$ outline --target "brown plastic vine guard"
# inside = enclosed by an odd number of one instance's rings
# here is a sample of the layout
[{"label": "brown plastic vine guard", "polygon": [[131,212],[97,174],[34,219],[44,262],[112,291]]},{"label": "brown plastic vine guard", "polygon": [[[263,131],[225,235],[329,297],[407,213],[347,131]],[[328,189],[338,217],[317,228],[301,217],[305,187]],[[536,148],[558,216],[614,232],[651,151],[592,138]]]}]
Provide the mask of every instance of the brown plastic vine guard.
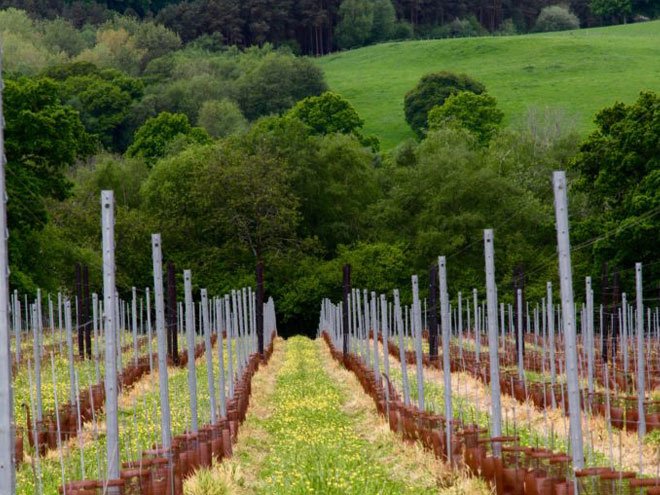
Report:
[{"label": "brown plastic vine guard", "polygon": [[[520,381],[517,371],[500,371],[500,385],[502,392],[514,397],[519,401],[523,402],[529,399],[539,408],[543,409],[552,403],[553,394],[557,404],[564,414],[568,414],[567,393],[565,384],[555,384],[554,389],[549,382]],[[631,389],[630,382],[624,378],[634,375],[635,364],[634,359],[630,361],[631,368],[628,374],[623,373],[622,357],[620,355],[618,367],[613,373],[614,379],[609,375],[610,401],[610,415],[612,427],[637,431],[639,420],[637,405],[637,397],[633,395],[622,401],[618,401],[615,391],[627,391]],[[465,371],[486,384],[490,383],[488,356],[482,354],[479,361],[475,352],[466,349],[462,349],[462,358],[457,358],[461,352],[457,346],[451,343],[451,372]],[[605,392],[590,394],[584,388],[579,395],[583,398],[581,408],[606,417]],[[644,401],[646,428],[647,433],[660,428],[660,400]],[[646,374],[650,389],[660,386],[660,352],[651,355]],[[537,372],[544,372],[543,361],[536,351],[528,348],[525,358],[525,369]],[[517,366],[517,355],[514,347],[509,347],[500,357],[500,367]],[[604,385],[603,376],[604,364],[597,355],[594,367],[594,381]],[[557,337],[556,344],[558,348],[554,354],[557,368],[563,358],[562,350],[563,340]],[[399,346],[394,342],[388,342],[389,355],[399,360]],[[423,355],[423,366],[439,368],[439,361],[429,359],[428,355]],[[416,365],[416,353],[406,350],[405,354],[407,364]],[[525,337],[533,345],[534,335]],[[382,335],[378,339],[382,343]]]},{"label": "brown plastic vine guard", "polygon": [[[451,425],[452,461],[455,465],[467,467],[472,474],[483,478],[495,486],[498,495],[660,495],[660,479],[638,479],[633,472],[617,472],[605,467],[591,468],[577,472],[575,480],[568,478],[573,472],[571,456],[541,448],[531,448],[520,446],[517,437],[506,436],[494,438],[485,437],[487,429],[453,420]],[[390,401],[384,408],[390,412],[387,418],[391,430],[400,434],[405,441],[417,441],[440,458],[446,459],[445,420],[443,416],[421,411],[414,405],[405,406],[398,393],[389,383],[389,393]],[[350,354],[345,357],[334,346],[327,332],[323,332],[322,337],[328,346],[333,357],[356,375],[365,392],[372,398],[380,412],[385,380],[376,380],[373,371],[357,356]],[[470,362],[471,356],[464,349],[463,362],[454,369],[466,370],[463,363]],[[399,355],[399,350],[395,343],[389,343],[389,351],[396,359]],[[475,365],[474,372],[481,375],[484,367],[483,361],[479,368]],[[494,455],[493,445],[499,445],[500,457]],[[508,380],[503,380],[504,387]],[[415,364],[414,356],[411,364]]]},{"label": "brown plastic vine guard", "polygon": [[[172,448],[168,450],[156,445],[154,449],[144,451],[140,459],[123,464],[119,480],[101,481],[75,481],[59,487],[59,493],[63,494],[65,490],[67,495],[106,495],[108,486],[115,487],[117,495],[183,495],[183,480],[192,475],[198,468],[207,467],[232,456],[232,443],[235,443],[239,426],[246,418],[251,392],[251,380],[261,364],[266,364],[273,354],[275,334],[274,332],[270,344],[264,351],[264,358],[255,353],[249,357],[248,364],[243,374],[236,383],[234,397],[227,403],[227,417],[218,419],[217,423],[202,426],[197,434],[188,432],[172,437]],[[196,348],[196,358],[202,355],[205,349],[203,343]],[[185,366],[186,351],[182,351],[178,366]]]},{"label": "brown plastic vine guard", "polygon": [[[80,391],[77,400],[80,406],[81,423],[91,420],[96,413],[103,409],[105,402],[105,383],[97,383]],[[37,423],[37,439],[41,456],[45,456],[48,450],[57,448],[57,419],[55,411],[43,415],[43,421]],[[118,374],[118,381],[121,388],[126,389],[132,386],[150,371],[148,354],[138,357],[137,363],[133,360],[125,366],[122,372]],[[59,409],[61,441],[67,441],[77,436],[78,405],[68,402],[61,405]],[[34,449],[34,431],[29,410],[26,406],[26,427],[30,447]],[[196,359],[205,352],[205,343],[199,343],[194,351]],[[181,353],[178,366],[184,367],[187,359],[187,353],[184,349]],[[147,342],[146,337],[141,337],[138,344],[138,348],[146,347]],[[214,334],[211,339],[214,346],[218,336]],[[130,349],[132,345],[128,344],[123,347],[123,351]],[[17,461],[24,459],[21,450],[21,456],[17,456]],[[153,353],[152,359],[157,360],[157,354]],[[173,365],[168,359],[169,365]]]}]

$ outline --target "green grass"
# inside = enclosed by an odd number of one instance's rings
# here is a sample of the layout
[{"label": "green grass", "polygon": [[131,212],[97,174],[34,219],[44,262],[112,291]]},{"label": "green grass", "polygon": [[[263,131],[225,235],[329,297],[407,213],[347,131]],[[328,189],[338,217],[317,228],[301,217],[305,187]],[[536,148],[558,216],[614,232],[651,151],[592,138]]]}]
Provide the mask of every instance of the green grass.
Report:
[{"label": "green grass", "polygon": [[405,121],[403,111],[403,97],[425,73],[444,70],[466,73],[485,84],[504,112],[506,124],[515,124],[525,113],[528,107],[547,107],[563,109],[568,116],[575,119],[576,129],[584,135],[591,130],[594,113],[616,101],[632,102],[641,90],[660,90],[660,21],[645,23],[553,33],[502,37],[488,37],[387,43],[330,55],[319,59],[318,64],[324,70],[330,88],[346,97],[365,121],[365,132],[380,137],[382,149],[390,149],[413,134]]},{"label": "green grass", "polygon": [[[160,397],[157,378],[153,375],[150,387],[146,387],[136,396],[133,405],[120,405],[118,409],[120,461],[138,460],[142,451],[147,449],[160,440]],[[81,446],[80,436],[70,444],[64,443],[63,450],[64,476],[67,482],[83,479],[80,450],[82,446],[85,465],[85,479],[100,479],[106,471],[106,446],[105,417],[103,410],[97,413],[98,437],[89,434]],[[174,435],[184,433],[190,426],[188,374],[187,368],[170,368],[168,378],[170,397],[172,431]],[[56,450],[46,458],[40,458],[43,491],[45,495],[56,494],[58,488],[62,483],[62,472],[58,454]],[[196,366],[199,426],[210,422],[210,398],[207,377],[206,358],[202,357]],[[33,495],[38,493],[36,476],[31,463],[27,462],[20,465],[17,470],[17,495]],[[216,381],[219,363],[216,343],[213,358]],[[224,364],[226,371],[228,363],[227,347],[225,342]],[[25,436],[24,443],[27,455],[32,453]],[[233,354],[235,367],[236,353]],[[124,393],[131,393],[129,388]],[[87,424],[87,428],[91,428],[91,424]]]},{"label": "green grass", "polygon": [[422,494],[431,492],[421,487],[404,485],[402,481],[390,479],[390,474],[381,461],[382,450],[359,435],[354,429],[354,423],[351,417],[341,410],[341,405],[346,400],[339,387],[322,368],[316,343],[306,338],[295,337],[288,340],[285,361],[278,375],[273,399],[274,412],[262,425],[269,435],[268,442],[270,450],[260,470],[259,476],[264,482],[264,489],[256,492],[274,495],[282,494],[291,495],[317,493],[332,495],[404,494],[409,493]]}]

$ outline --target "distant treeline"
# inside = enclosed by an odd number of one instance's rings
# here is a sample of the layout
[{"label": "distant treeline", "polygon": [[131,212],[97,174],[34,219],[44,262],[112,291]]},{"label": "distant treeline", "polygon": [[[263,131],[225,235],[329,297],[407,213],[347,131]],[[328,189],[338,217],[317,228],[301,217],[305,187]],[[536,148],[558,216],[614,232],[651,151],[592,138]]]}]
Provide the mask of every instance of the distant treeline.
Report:
[{"label": "distant treeline", "polygon": [[[366,134],[363,120],[344,96],[330,92],[321,69],[310,58],[295,56],[287,46],[227,47],[208,35],[184,44],[179,34],[157,22],[116,14],[102,24],[78,27],[62,17],[34,20],[18,8],[0,10],[0,31],[3,41],[3,90],[11,288],[33,295],[38,287],[51,292],[73,286],[76,263],[88,265],[91,287],[100,287],[102,268],[99,195],[105,189],[115,190],[116,286],[122,295],[151,284],[150,234],[161,232],[165,259],[194,272],[196,282],[216,294],[253,283],[255,262],[265,263],[268,294],[276,298],[280,325],[298,329],[314,327],[318,317],[318,301],[329,294],[339,297],[342,264],[351,263],[353,284],[383,293],[409,284],[411,272],[423,276],[439,254],[447,255],[451,294],[483,286],[483,228],[495,228],[497,277],[501,301],[510,302],[513,273],[525,268],[527,295],[538,299],[545,294],[545,282],[557,278],[551,172],[559,168],[569,171],[574,273],[577,281],[589,273],[596,281],[607,262],[611,274],[619,269],[622,289],[631,291],[634,262],[644,262],[645,293],[657,290],[660,270],[657,246],[660,229],[660,98],[643,92],[635,103],[604,108],[595,118],[596,131],[584,139],[562,112],[532,108],[520,124],[503,127],[504,114],[485,85],[467,75],[442,71],[426,75],[402,97],[406,119],[417,136],[381,153],[377,136]],[[338,29],[342,42],[357,42],[389,25],[371,11],[371,31]]]},{"label": "distant treeline", "polygon": [[0,8],[15,7],[25,10],[35,18],[63,17],[80,29],[87,24],[98,25],[108,21],[115,12],[158,21],[175,31],[185,43],[202,37],[210,37],[218,43],[245,47],[267,43],[290,46],[297,53],[320,55],[336,50],[391,39],[426,38],[474,36],[490,33],[517,34],[533,30],[540,12],[546,7],[559,4],[568,8],[577,16],[582,27],[626,22],[630,20],[656,17],[660,11],[660,3],[655,0],[529,0],[199,0],[125,0],[88,1],[46,0],[1,0]]}]

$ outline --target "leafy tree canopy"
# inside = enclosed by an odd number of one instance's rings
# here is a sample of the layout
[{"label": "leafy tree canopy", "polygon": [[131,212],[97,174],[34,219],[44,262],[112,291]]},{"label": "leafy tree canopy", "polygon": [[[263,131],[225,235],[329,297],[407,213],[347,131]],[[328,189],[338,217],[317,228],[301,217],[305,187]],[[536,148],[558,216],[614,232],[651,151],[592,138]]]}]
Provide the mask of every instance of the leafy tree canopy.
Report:
[{"label": "leafy tree canopy", "polygon": [[297,118],[310,127],[312,133],[321,135],[334,133],[353,134],[358,134],[364,123],[350,103],[339,94],[327,91],[318,96],[308,97],[298,102],[286,115]]},{"label": "leafy tree canopy", "polygon": [[248,126],[247,121],[241,112],[239,106],[233,101],[226,98],[221,100],[210,100],[205,102],[200,109],[197,122],[199,126],[203,128],[214,138],[223,137],[238,133],[245,132]]},{"label": "leafy tree canopy", "polygon": [[127,151],[127,155],[131,157],[142,157],[149,163],[153,163],[167,154],[176,139],[183,139],[188,143],[207,144],[212,140],[204,129],[191,126],[186,116],[182,114],[174,114],[167,112],[162,112],[157,117],[149,118],[141,128],[136,132],[134,141]]},{"label": "leafy tree canopy", "polygon": [[469,91],[476,94],[485,93],[485,86],[464,74],[459,74],[443,71],[444,72],[431,73],[423,76],[417,85],[404,96],[404,108],[406,120],[418,137],[422,138],[427,127],[428,112],[435,106],[442,105],[450,95],[463,91]]},{"label": "leafy tree canopy", "polygon": [[345,49],[355,48],[364,45],[369,39],[371,35],[374,19],[374,3],[370,0],[343,0],[340,5],[338,14],[340,18],[336,32],[338,47]]},{"label": "leafy tree canopy", "polygon": [[632,0],[590,0],[590,8],[595,15],[606,17],[611,17],[624,18],[632,13]]},{"label": "leafy tree canopy", "polygon": [[111,150],[122,151],[125,147],[123,140],[123,135],[135,103],[142,97],[144,90],[144,85],[141,80],[129,76],[115,69],[100,69],[93,64],[86,62],[75,62],[51,67],[44,71],[43,75],[55,79],[60,82],[61,91],[67,103],[78,111],[86,130],[97,138],[102,145]]},{"label": "leafy tree canopy", "polygon": [[64,199],[69,194],[70,184],[66,177],[67,170],[77,159],[91,154],[93,149],[91,140],[84,128],[76,111],[62,103],[62,96],[59,86],[55,81],[45,78],[31,79],[21,78],[16,80],[8,79],[4,90],[5,144],[7,159],[7,183],[8,193],[12,200],[9,204],[9,226],[28,229],[39,228],[46,222],[45,198]]},{"label": "leafy tree canopy", "polygon": [[495,98],[485,93],[477,94],[467,91],[462,91],[448,97],[442,105],[432,108],[428,115],[428,126],[431,131],[446,126],[456,126],[463,127],[473,133],[481,144],[487,144],[497,130],[504,116],[503,112],[497,108],[497,103]]},{"label": "leafy tree canopy", "polygon": [[237,248],[250,260],[283,249],[295,240],[295,229],[298,221],[297,200],[288,187],[288,170],[279,157],[266,153],[256,153],[241,138],[222,142],[206,147],[193,147],[176,156],[160,161],[154,168],[143,188],[146,204],[162,227],[177,225],[176,229],[166,229],[177,238],[167,240],[176,248],[186,247],[186,251],[206,250],[213,246],[220,246],[235,252]]},{"label": "leafy tree canopy", "polygon": [[276,53],[272,53],[265,56],[254,69],[246,73],[237,81],[238,87],[238,102],[244,114],[250,121],[262,116],[281,113],[290,108],[298,101],[308,96],[319,95],[328,89],[321,69],[307,59]]},{"label": "leafy tree canopy", "polygon": [[597,113],[595,121],[598,127],[582,145],[573,165],[574,170],[578,173],[576,188],[588,195],[591,212],[580,227],[579,234],[585,242],[589,237],[597,239],[593,243],[594,258],[597,265],[608,260],[620,267],[631,267],[636,261],[648,262],[657,258],[657,241],[660,237],[660,99],[656,93],[642,92],[636,102],[629,105],[618,103]]}]

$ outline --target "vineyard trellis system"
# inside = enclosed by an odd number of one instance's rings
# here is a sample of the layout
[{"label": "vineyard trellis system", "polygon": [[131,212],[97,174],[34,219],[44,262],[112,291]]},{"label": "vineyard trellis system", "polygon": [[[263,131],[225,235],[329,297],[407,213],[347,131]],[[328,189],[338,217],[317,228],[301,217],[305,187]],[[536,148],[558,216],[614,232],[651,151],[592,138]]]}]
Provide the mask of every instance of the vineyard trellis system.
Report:
[{"label": "vineyard trellis system", "polygon": [[[120,300],[110,279],[110,299],[91,294],[92,321],[81,325],[93,329],[92,354],[74,352],[72,307],[79,308],[60,292],[56,309],[49,299],[49,320],[43,324],[40,291],[32,305],[24,299],[29,312],[22,321],[20,297],[14,292],[12,299],[14,389],[23,397],[30,396],[29,404],[17,404],[17,411],[25,408],[25,426],[17,429],[14,452],[17,466],[25,459],[24,448],[29,448],[29,460],[34,486],[18,487],[20,493],[49,493],[54,484],[44,482],[46,471],[54,467],[53,456],[58,458],[61,473],[59,491],[66,494],[119,493],[123,495],[162,493],[181,494],[183,479],[199,467],[209,467],[212,462],[230,456],[239,426],[245,416],[250,395],[250,380],[260,363],[266,363],[272,353],[276,322],[273,299],[266,301],[249,287],[235,290],[221,297],[210,298],[205,288],[200,290],[200,302],[194,303],[192,296],[192,273],[186,270],[183,275],[185,300],[182,305],[175,301],[176,312],[166,309],[163,298],[161,238],[156,233],[151,240],[154,268],[153,314],[149,287],[139,299],[135,287],[130,301]],[[123,453],[120,447],[128,441],[120,436],[118,419],[128,411],[119,408],[117,400],[133,394],[132,387],[144,380],[152,383],[157,374],[160,411],[154,409],[149,427],[153,431],[134,449]],[[180,431],[170,422],[169,375],[177,374],[176,369],[186,370],[190,413]],[[83,437],[74,448],[74,438],[84,436],[83,426],[92,423],[96,442],[103,417],[106,424],[106,442],[105,474],[102,469],[100,455],[90,459]],[[201,356],[205,356],[205,386],[207,414],[198,409],[197,375]],[[114,207],[110,190],[102,193],[102,209],[110,214]],[[52,389],[42,379],[41,362],[51,367]],[[165,312],[176,315],[171,334],[165,335]],[[82,479],[76,481],[69,468],[73,462]],[[185,349],[173,356],[166,351],[176,349],[185,340]],[[256,300],[261,301],[260,325],[257,324]],[[258,266],[260,287],[263,291],[263,266]],[[132,411],[134,424],[138,415],[134,402]],[[156,331],[154,352],[152,316]],[[57,327],[52,316],[61,314]],[[67,442],[72,447],[64,460]],[[103,225],[114,225],[110,216]],[[112,263],[105,263],[105,271],[112,269]],[[98,470],[99,479],[88,475]],[[29,443],[24,447],[23,430]],[[115,308],[108,315],[105,307]],[[202,426],[198,420],[206,417]],[[160,442],[155,441],[160,430]]]},{"label": "vineyard trellis system", "polygon": [[[276,333],[276,318],[273,298],[264,301],[263,265],[257,267],[257,291],[247,286],[213,298],[202,287],[199,302],[193,299],[192,271],[184,269],[184,301],[177,301],[174,266],[168,262],[166,306],[165,301],[160,233],[151,235],[154,285],[138,295],[137,287],[133,287],[130,302],[120,299],[115,283],[114,192],[101,191],[101,220],[103,264],[103,294],[90,293],[88,268],[75,265],[75,295],[59,292],[56,299],[37,290],[34,301],[8,289],[7,235],[0,237],[0,430],[0,493],[11,495],[16,493],[84,495],[99,494],[122,495],[183,494],[182,480],[200,467],[207,467],[231,455],[240,423],[244,420],[251,393],[251,379],[259,366],[271,357]],[[7,233],[3,130],[0,126],[0,192],[0,231]],[[175,411],[170,406],[170,393],[178,399]],[[187,409],[180,401],[182,393],[189,399]],[[126,421],[132,421],[134,428],[127,428]]]},{"label": "vineyard trellis system", "polygon": [[[397,289],[389,302],[386,295],[350,287],[350,267],[344,267],[344,299],[337,305],[326,299],[322,302],[318,333],[326,342],[334,358],[356,374],[366,393],[374,399],[378,411],[387,417],[391,429],[409,441],[419,441],[438,456],[455,465],[466,465],[473,474],[492,482],[499,495],[618,494],[660,494],[660,446],[646,446],[647,434],[660,429],[660,327],[657,308],[643,308],[642,265],[635,265],[636,283],[635,303],[631,308],[624,293],[619,307],[616,296],[610,309],[601,307],[596,318],[591,277],[585,279],[586,298],[580,309],[573,299],[565,173],[555,172],[554,177],[560,283],[560,304],[553,304],[553,285],[548,281],[546,296],[529,315],[529,301],[525,301],[521,277],[514,284],[514,304],[508,308],[498,302],[494,274],[494,231],[484,230],[486,301],[479,303],[477,288],[472,292],[472,304],[458,292],[453,309],[447,292],[446,257],[440,256],[430,271],[428,306],[420,300],[418,276],[412,275],[412,306],[403,306]],[[609,447],[604,453],[596,449],[589,420],[600,416],[606,424]],[[640,454],[633,470],[624,470],[622,437],[637,434],[636,453]],[[461,391],[469,375],[488,387],[488,392],[466,397]],[[544,431],[538,433],[531,428],[531,407],[544,416]],[[557,411],[565,434],[553,431],[555,423],[547,418],[552,411]],[[519,406],[504,409],[501,402],[506,398]],[[618,435],[618,458],[613,454]]]},{"label": "vineyard trellis system", "polygon": [[[603,276],[603,292],[613,297],[595,310],[592,278],[585,278],[585,299],[579,307],[574,300],[565,173],[553,175],[560,288],[558,304],[552,284],[547,281],[545,297],[534,307],[526,297],[524,267],[515,267],[512,306],[499,302],[495,278],[494,231],[484,230],[485,300],[480,301],[477,287],[464,299],[460,291],[453,300],[448,292],[447,258],[440,255],[429,271],[429,298],[422,301],[418,275],[411,276],[412,305],[403,305],[398,289],[388,295],[351,287],[351,266],[343,266],[343,299],[337,304],[322,300],[318,332],[334,358],[355,374],[392,430],[408,442],[418,442],[452,466],[463,466],[494,485],[499,495],[660,495],[660,449],[644,443],[660,430],[660,321],[658,308],[644,307],[641,263],[636,263],[634,305],[620,289],[616,272],[610,289],[606,269]],[[256,289],[242,287],[214,297],[201,287],[197,302],[193,296],[193,272],[182,270],[184,300],[177,300],[176,269],[170,261],[164,274],[161,234],[152,234],[153,287],[132,287],[130,300],[120,299],[115,282],[114,193],[102,190],[100,199],[103,265],[103,294],[91,293],[87,266],[75,265],[75,293],[44,294],[38,289],[33,300],[8,288],[7,234],[0,241],[0,494],[131,495],[183,495],[183,480],[198,471],[232,456],[240,425],[247,415],[254,373],[272,356],[277,332],[274,300],[264,301],[264,266],[256,265]],[[3,129],[0,125],[0,232],[7,232]],[[593,440],[593,418],[605,425],[609,448]],[[532,427],[531,416],[542,416],[543,432]],[[632,463],[623,457],[624,447],[639,457]]]}]

